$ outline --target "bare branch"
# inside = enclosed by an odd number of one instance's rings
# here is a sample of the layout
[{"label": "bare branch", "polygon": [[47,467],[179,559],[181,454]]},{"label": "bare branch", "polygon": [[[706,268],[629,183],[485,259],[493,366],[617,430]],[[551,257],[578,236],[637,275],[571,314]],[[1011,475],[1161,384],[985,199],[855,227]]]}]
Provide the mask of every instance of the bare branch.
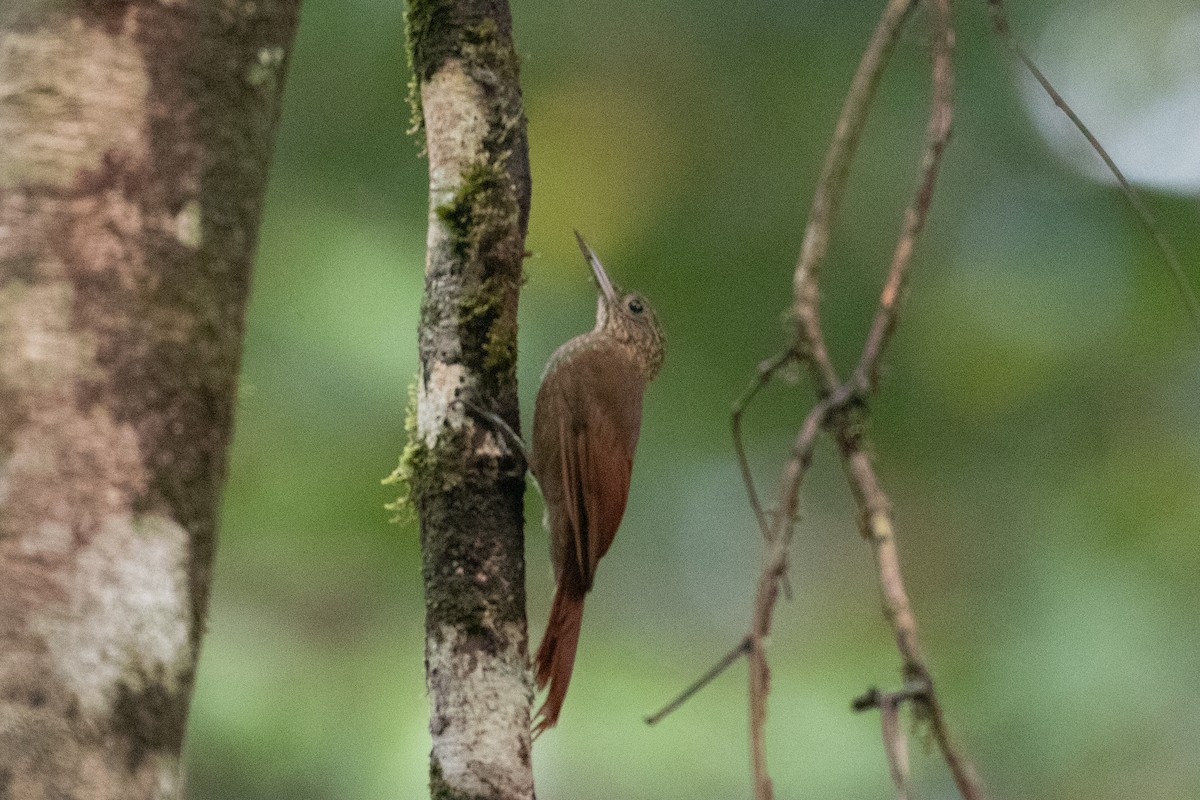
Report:
[{"label": "bare branch", "polygon": [[899,717],[899,701],[891,697],[880,705],[882,735],[892,780],[897,792],[897,800],[908,800],[910,796],[908,781],[909,764],[907,742]]},{"label": "bare branch", "polygon": [[740,398],[735,402],[731,416],[732,435],[735,451],[749,500],[765,540],[769,540],[771,534],[770,527],[757,492],[747,457],[741,430],[741,421],[745,412],[761,390],[769,383],[777,372],[796,358],[795,350],[786,349],[773,358],[760,364],[755,378]]},{"label": "bare branch", "polygon": [[878,364],[895,328],[907,285],[908,269],[916,242],[923,229],[931,203],[943,154],[950,137],[952,124],[953,78],[950,54],[952,35],[948,18],[942,19],[942,0],[938,0],[938,29],[935,33],[932,70],[932,105],[921,161],[921,181],[915,197],[906,210],[902,229],[895,248],[886,283],[880,297],[880,303],[856,370],[857,375],[874,389],[877,379]]},{"label": "bare branch", "polygon": [[890,0],[884,11],[858,67],[842,109],[814,196],[793,281],[794,315],[798,326],[797,341],[809,365],[819,391],[830,392],[840,383],[829,357],[821,327],[819,309],[819,284],[820,270],[828,248],[829,232],[838,212],[852,161],[880,80],[905,22],[917,0]]},{"label": "bare branch", "polygon": [[[925,684],[926,690],[918,699],[918,715],[928,720],[960,794],[968,800],[984,796],[977,777],[952,738],[934,690],[900,568],[889,499],[879,483],[866,448],[861,426],[843,415],[833,426],[847,476],[859,508],[862,533],[872,546],[882,595],[885,615],[894,632],[906,683]],[[948,0],[936,0],[934,7],[934,31],[932,72],[933,100],[922,161],[923,177],[915,199],[909,206],[878,311],[855,374],[872,383],[879,360],[897,321],[911,249],[923,226],[936,179],[938,166],[950,132],[953,89],[951,58],[952,34]]]},{"label": "bare branch", "polygon": [[[741,421],[745,411],[758,394],[772,379],[778,371],[796,359],[796,352],[792,349],[787,349],[771,359],[759,365],[758,373],[747,389],[734,405],[731,417],[732,438],[744,485],[762,535],[765,541],[770,541],[772,533],[755,486],[745,449],[744,441],[741,430]],[[786,599],[791,600],[793,595],[786,573],[780,577],[782,589]]]},{"label": "bare branch", "polygon": [[777,599],[779,578],[786,573],[800,487],[810,465],[817,436],[825,425],[831,412],[842,409],[855,395],[851,386],[847,383],[817,403],[809,413],[793,446],[792,456],[785,468],[776,532],[769,540],[757,588],[749,641],[749,689],[751,754],[756,800],[769,800],[772,796],[772,786],[766,769],[765,750],[766,701],[769,690],[769,669],[765,654],[765,640],[770,632]]},{"label": "bare branch", "polygon": [[656,713],[648,716],[645,720],[648,725],[655,725],[678,708],[722,673],[738,659],[749,651],[751,641],[744,639],[701,677]]},{"label": "bare branch", "polygon": [[[932,67],[932,106],[922,158],[922,177],[915,197],[908,207],[878,309],[855,372],[858,379],[874,386],[878,364],[897,322],[912,252],[927,215],[942,155],[950,134],[952,116],[953,80],[950,60],[951,36],[949,21],[948,0],[936,0]],[[904,586],[894,541],[890,502],[880,486],[856,425],[843,416],[834,426],[847,476],[859,507],[863,534],[872,545],[876,560],[885,614],[894,629],[907,679],[926,671],[913,616]]]},{"label": "bare branch", "polygon": [[881,729],[893,784],[896,788],[898,800],[907,800],[912,795],[908,785],[909,766],[907,741],[900,723],[899,708],[904,701],[917,699],[925,696],[928,690],[927,684],[910,684],[897,692],[885,692],[873,687],[852,702],[852,709],[856,712],[878,707],[881,713]]},{"label": "bare branch", "polygon": [[829,230],[839,208],[854,153],[864,128],[867,114],[884,70],[915,0],[891,0],[885,9],[856,71],[832,140],[813,201],[794,279],[794,313],[797,325],[797,349],[809,365],[815,383],[826,397],[810,412],[793,448],[793,455],[785,469],[775,533],[769,540],[756,596],[750,636],[749,675],[751,758],[756,800],[771,800],[774,791],[766,768],[765,741],[766,700],[769,690],[769,670],[763,644],[769,632],[777,596],[779,576],[785,573],[800,485],[809,465],[816,436],[832,406],[832,395],[840,383],[824,342],[819,313],[819,275],[828,247]]},{"label": "bare branch", "polygon": [[[900,569],[889,502],[872,467],[863,433],[867,397],[875,390],[877,367],[899,319],[912,254],[927,217],[944,149],[949,140],[952,116],[953,78],[950,54],[954,42],[948,0],[933,0],[932,92],[931,109],[921,158],[919,187],[906,212],[876,313],[855,370],[846,382],[840,380],[826,348],[819,313],[819,280],[830,229],[842,197],[849,170],[878,83],[902,27],[916,0],[891,0],[882,15],[849,90],[815,195],[794,277],[793,316],[797,324],[794,347],[760,366],[759,374],[733,408],[732,426],[739,465],[766,544],[749,633],[741,644],[654,719],[677,707],[746,651],[748,657],[750,749],[756,800],[770,800],[774,794],[765,759],[765,725],[770,675],[765,649],[779,592],[780,579],[786,572],[801,486],[811,463],[816,440],[822,430],[832,431],[839,447],[845,472],[859,509],[862,532],[872,546],[886,619],[894,630],[906,688],[894,693],[871,692],[855,702],[858,709],[879,707],[889,766],[900,797],[907,798],[907,748],[898,723],[900,703],[911,701],[919,718],[927,719],[959,790],[965,800],[983,797],[977,778],[949,734],[925,660]],[[775,372],[793,358],[805,360],[820,396],[797,433],[782,479],[775,518],[768,520],[753,484],[741,436],[741,420],[747,408]]]},{"label": "bare branch", "polygon": [[[771,785],[766,773],[764,731],[769,674],[761,639],[769,632],[775,599],[772,576],[785,564],[800,486],[809,463],[819,428],[831,427],[839,444],[846,473],[859,507],[863,529],[875,556],[885,615],[894,631],[906,681],[918,680],[927,687],[920,711],[928,720],[962,796],[971,800],[983,796],[975,777],[951,738],[935,696],[900,569],[889,502],[881,488],[864,447],[860,415],[848,413],[874,386],[878,364],[897,322],[913,248],[925,222],[952,119],[953,82],[950,55],[953,37],[947,0],[935,0],[933,18],[932,105],[921,162],[922,177],[915,198],[908,207],[876,315],[853,377],[841,384],[825,347],[818,309],[820,264],[827,246],[828,232],[874,89],[899,26],[909,10],[901,3],[889,3],[850,91],[817,193],[794,282],[798,349],[808,359],[814,380],[826,397],[807,416],[784,476],[777,533],[772,538],[757,590],[750,654],[750,707],[752,759],[757,800],[771,798]],[[898,749],[893,744],[888,753],[895,773]]]}]

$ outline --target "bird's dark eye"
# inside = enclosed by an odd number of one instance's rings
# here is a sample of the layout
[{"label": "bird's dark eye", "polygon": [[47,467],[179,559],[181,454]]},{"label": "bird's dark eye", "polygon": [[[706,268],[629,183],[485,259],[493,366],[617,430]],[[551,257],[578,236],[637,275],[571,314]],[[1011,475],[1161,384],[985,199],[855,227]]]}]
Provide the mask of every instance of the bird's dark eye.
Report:
[{"label": "bird's dark eye", "polygon": [[641,314],[644,310],[644,305],[638,298],[631,298],[627,304],[629,311],[635,314]]}]

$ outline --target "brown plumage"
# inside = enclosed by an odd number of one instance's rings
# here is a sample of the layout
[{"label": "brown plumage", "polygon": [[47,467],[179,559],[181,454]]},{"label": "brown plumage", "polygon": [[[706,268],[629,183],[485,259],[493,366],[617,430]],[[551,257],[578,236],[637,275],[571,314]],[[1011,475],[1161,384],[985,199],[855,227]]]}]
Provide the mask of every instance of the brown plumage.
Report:
[{"label": "brown plumage", "polygon": [[535,403],[531,467],[544,495],[556,590],[546,631],[536,656],[536,679],[539,690],[550,686],[545,701],[537,713],[535,735],[556,724],[572,674],[586,594],[592,587],[598,562],[611,546],[624,512],[641,421],[643,389],[661,368],[664,352],[664,336],[652,309],[641,295],[623,292],[611,282],[596,256],[576,232],[579,243],[599,286],[596,327],[558,347],[547,365]]}]

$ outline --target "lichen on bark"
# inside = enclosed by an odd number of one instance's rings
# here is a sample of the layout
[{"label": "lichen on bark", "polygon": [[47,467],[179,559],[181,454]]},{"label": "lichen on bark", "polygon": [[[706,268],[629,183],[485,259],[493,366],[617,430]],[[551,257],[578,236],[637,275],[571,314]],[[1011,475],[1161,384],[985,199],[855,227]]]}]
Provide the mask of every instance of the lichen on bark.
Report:
[{"label": "lichen on bark", "polygon": [[180,789],[179,761],[207,599],[218,502],[232,420],[245,300],[285,62],[296,19],[296,0],[214,3],[195,1],[68,2],[31,3],[0,17],[0,321],[0,732],[0,795],[7,797],[85,797],[97,800],[173,799]]},{"label": "lichen on bark", "polygon": [[418,377],[416,423],[400,467],[420,516],[426,608],[427,685],[431,704],[431,795],[437,798],[533,798],[529,754],[529,710],[533,695],[527,667],[523,548],[524,462],[494,425],[482,422],[478,409],[494,412],[519,431],[515,369],[518,296],[529,207],[530,184],[524,122],[508,5],[492,0],[410,0],[407,12],[409,55],[414,75],[413,98],[429,161],[430,210],[419,340],[421,371]]}]

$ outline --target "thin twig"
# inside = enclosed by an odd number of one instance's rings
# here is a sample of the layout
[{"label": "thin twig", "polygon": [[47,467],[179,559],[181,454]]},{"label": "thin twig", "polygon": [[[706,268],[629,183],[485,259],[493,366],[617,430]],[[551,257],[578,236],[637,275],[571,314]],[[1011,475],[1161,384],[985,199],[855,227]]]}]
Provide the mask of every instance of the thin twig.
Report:
[{"label": "thin twig", "polygon": [[765,640],[769,636],[776,604],[779,576],[786,573],[800,487],[811,463],[817,437],[832,412],[843,407],[855,397],[854,387],[847,383],[825,397],[810,410],[793,446],[792,455],[787,464],[781,491],[780,512],[777,517],[777,530],[768,542],[757,587],[749,640],[749,715],[752,771],[754,778],[756,800],[770,800],[774,794],[766,767],[765,748],[765,726],[770,675],[765,652]]},{"label": "thin twig", "polygon": [[796,352],[789,348],[759,365],[756,375],[743,394],[734,404],[731,416],[731,425],[734,448],[748,497],[764,538],[769,539],[771,531],[756,488],[748,461],[741,431],[741,421],[745,411],[758,394],[770,381],[779,370],[796,358]]},{"label": "thin twig", "polygon": [[[793,447],[792,456],[786,468],[793,476],[797,499],[800,484],[810,464],[817,436],[824,425],[824,417],[838,404],[844,404],[850,396],[849,386],[822,400],[809,413]],[[767,609],[767,626],[759,636],[759,646],[769,631],[769,615],[774,606],[776,596],[774,588],[763,592],[763,583],[771,580],[777,587],[786,573],[788,546],[786,541],[781,547],[773,535],[766,539],[766,551],[763,570],[759,580],[759,596],[756,600],[755,620],[759,619],[759,605]],[[751,655],[755,647],[755,633],[750,633],[699,679],[658,712],[646,719],[649,724],[654,724],[675,710],[734,663],[742,655]],[[798,500],[793,499],[793,509]],[[764,601],[763,596],[770,598]]]},{"label": "thin twig", "polygon": [[656,713],[645,718],[645,722],[649,725],[655,725],[666,716],[674,711],[708,684],[749,651],[750,645],[749,638],[742,641],[696,681]]},{"label": "thin twig", "polygon": [[[821,366],[818,384],[826,395],[833,393],[840,383],[825,348],[816,305],[816,287],[822,262],[827,250],[829,229],[839,208],[850,166],[876,89],[908,15],[917,0],[890,0],[863,55],[849,90],[825,161],[808,220],[795,279],[796,306],[802,332],[797,339],[806,346],[802,351],[788,349],[763,364],[744,394],[735,404],[731,419],[737,456],[750,502],[768,545],[768,554],[782,552],[782,557],[765,559],[772,573],[783,574],[786,570],[786,553],[798,498],[799,486],[811,455],[812,446],[831,406],[827,398],[811,411],[793,449],[793,456],[786,469],[784,498],[790,499],[778,513],[778,527],[789,534],[781,547],[777,546],[750,471],[741,434],[741,419],[749,405],[774,374],[788,362],[798,357]],[[772,589],[764,633],[769,630],[774,593]],[[809,296],[808,285],[812,287],[811,308],[799,298]],[[756,602],[755,620],[759,619],[760,603]]]},{"label": "thin twig", "polygon": [[847,93],[814,195],[793,280],[794,314],[798,328],[797,340],[809,364],[814,381],[821,392],[831,392],[840,382],[832,365],[824,340],[819,311],[819,282],[820,272],[828,247],[829,233],[839,210],[850,168],[878,85],[905,22],[917,0],[889,0],[876,27]]},{"label": "thin twig", "polygon": [[909,764],[907,742],[904,731],[900,723],[899,707],[901,702],[890,695],[880,706],[881,726],[883,742],[889,765],[889,769],[893,783],[897,791],[897,800],[909,800],[910,794],[908,783]]},{"label": "thin twig", "polygon": [[[886,617],[893,628],[906,682],[919,681],[929,688],[919,711],[928,719],[960,793],[968,800],[983,797],[978,781],[950,735],[934,691],[918,635],[916,621],[902,579],[889,501],[879,484],[865,447],[860,417],[843,412],[850,400],[874,388],[877,367],[897,322],[912,253],[927,216],[942,155],[951,130],[953,87],[951,60],[952,34],[948,0],[934,1],[934,21],[931,110],[921,162],[922,177],[915,198],[908,207],[876,315],[852,380],[837,387],[840,402],[819,415],[823,425],[833,429],[857,504],[864,533],[872,545]],[[825,352],[816,305],[819,297],[818,272],[805,257],[816,251],[805,246],[796,273],[796,314],[802,351],[810,355],[814,377],[825,391],[830,391],[829,376],[837,375]],[[800,475],[793,473],[785,484],[785,498],[792,499],[798,491]],[[761,703],[751,699],[751,720],[765,718]],[[777,540],[791,539],[783,521]],[[752,677],[759,651],[751,649]],[[761,729],[752,732],[752,750],[757,752],[754,734],[761,738]],[[758,688],[765,690],[766,680],[758,680]],[[815,418],[811,413],[805,426]]]},{"label": "thin twig", "polygon": [[816,191],[794,277],[795,358],[806,361],[820,396],[798,432],[782,476],[779,501],[773,521],[767,519],[751,478],[740,433],[741,417],[771,374],[786,361],[782,356],[767,364],[735,407],[732,422],[740,467],[759,522],[768,532],[749,635],[682,698],[686,699],[744,652],[748,655],[751,758],[756,800],[771,800],[773,791],[765,760],[765,725],[770,674],[764,648],[778,600],[780,576],[786,572],[801,485],[810,466],[817,437],[823,429],[831,431],[837,441],[848,480],[858,505],[863,534],[872,544],[886,618],[893,629],[903,664],[904,690],[886,695],[875,693],[867,707],[881,707],[888,762],[899,793],[907,797],[905,747],[898,727],[898,707],[905,699],[914,703],[919,718],[928,719],[935,738],[964,800],[977,800],[983,796],[976,778],[948,732],[920,644],[915,619],[900,572],[889,501],[874,472],[862,432],[866,397],[875,389],[877,367],[897,323],[912,254],[927,217],[942,156],[950,134],[953,87],[951,60],[952,32],[948,0],[933,0],[934,20],[931,112],[920,164],[921,179],[915,196],[908,208],[872,325],[856,368],[848,381],[841,381],[826,349],[819,313],[819,279],[830,230],[844,191],[849,168],[883,69],[915,0],[891,0],[883,13],[850,87]]},{"label": "thin twig", "polygon": [[756,800],[772,800],[773,789],[766,765],[765,725],[770,676],[763,643],[770,630],[777,596],[778,576],[785,572],[801,482],[809,464],[817,433],[832,409],[832,395],[843,388],[831,361],[824,341],[819,312],[819,274],[828,248],[829,232],[840,205],[852,160],[880,79],[915,0],[890,0],[885,8],[853,78],[816,188],[793,281],[794,311],[797,327],[797,350],[808,363],[812,377],[824,399],[810,412],[793,448],[793,455],[785,469],[775,533],[769,540],[757,589],[750,636],[749,669],[749,717],[751,761]]},{"label": "thin twig", "polygon": [[[778,371],[796,359],[796,351],[790,348],[761,364],[754,379],[740,398],[735,402],[731,415],[731,427],[734,446],[745,489],[764,540],[769,542],[772,532],[757,491],[747,456],[741,429],[741,422],[743,414],[758,394],[772,379]],[[780,577],[782,589],[786,599],[792,601],[792,590],[786,573]]]},{"label": "thin twig", "polygon": [[922,698],[927,695],[929,688],[926,684],[910,684],[895,692],[885,692],[873,687],[852,702],[852,709],[859,712],[873,708],[879,708],[881,715],[881,731],[893,783],[897,791],[897,800],[908,800],[911,794],[908,782],[909,763],[907,742],[904,731],[900,723],[899,710],[903,702]]},{"label": "thin twig", "polygon": [[[972,767],[962,754],[950,734],[931,679],[918,634],[916,620],[903,581],[890,504],[871,463],[860,424],[843,414],[832,421],[847,477],[860,510],[862,533],[872,546],[886,617],[894,632],[906,683],[925,686],[923,694],[914,698],[920,718],[927,719],[959,792],[967,800],[983,798],[982,789]],[[935,28],[932,71],[933,100],[922,159],[923,176],[915,198],[906,211],[905,220],[875,320],[855,372],[859,378],[873,384],[878,362],[895,326],[903,296],[907,268],[915,240],[922,229],[934,187],[941,156],[949,137],[953,94],[953,79],[950,55],[953,40],[948,0],[934,1]]]},{"label": "thin twig", "polygon": [[[839,402],[845,403],[849,392],[838,392],[818,403],[810,412],[793,447],[793,454],[786,469],[794,471],[797,496],[800,483],[811,461],[815,441],[824,423],[824,416]],[[700,678],[659,711],[647,718],[648,724],[654,724],[677,709],[688,699],[718,676],[742,655],[750,654],[755,644],[753,634],[742,639],[732,650],[712,667]],[[787,543],[780,547],[773,537],[766,539],[767,545],[763,571],[759,581],[759,586],[770,577],[778,585],[787,568]],[[775,593],[770,592],[770,608],[774,607]],[[760,601],[756,600],[756,620],[758,617],[757,608]],[[764,631],[759,638],[766,637]]]},{"label": "thin twig", "polygon": [[[928,213],[942,156],[949,139],[952,121],[953,77],[950,55],[952,44],[948,0],[935,0],[934,5],[934,27],[931,82],[932,88],[931,108],[921,159],[921,179],[915,195],[907,208],[879,305],[855,372],[859,380],[874,389],[879,362],[895,328],[902,303],[911,256]],[[835,427],[847,474],[858,503],[864,535],[872,545],[876,560],[885,613],[895,632],[907,679],[925,671],[916,625],[903,582],[893,536],[890,502],[880,486],[864,447],[860,426],[843,417]]]},{"label": "thin twig", "polygon": [[935,32],[935,43],[932,62],[932,106],[920,165],[921,180],[915,197],[906,209],[902,229],[895,247],[887,279],[880,297],[880,303],[855,372],[873,391],[876,385],[879,361],[895,329],[907,286],[908,268],[916,242],[923,230],[931,203],[942,158],[952,132],[953,78],[950,51],[952,44],[948,19],[941,20],[940,0],[937,16],[939,30]]},{"label": "thin twig", "polygon": [[1200,334],[1200,302],[1187,278],[1177,253],[1160,229],[1148,207],[1098,140],[1012,35],[1002,0],[988,0],[994,29],[1052,100],[1066,115],[1077,129],[1082,134],[1116,180],[1123,194],[1142,224],[1147,229],[1164,260],[1187,309],[1190,320]]}]

